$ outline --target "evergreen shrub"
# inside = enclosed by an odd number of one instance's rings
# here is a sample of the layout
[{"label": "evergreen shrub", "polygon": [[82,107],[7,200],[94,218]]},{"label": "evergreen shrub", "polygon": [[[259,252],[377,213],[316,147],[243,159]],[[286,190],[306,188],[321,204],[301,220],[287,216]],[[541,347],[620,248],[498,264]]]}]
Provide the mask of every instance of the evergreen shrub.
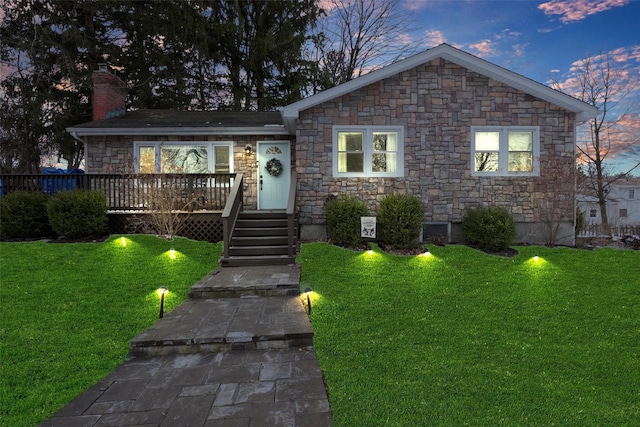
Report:
[{"label": "evergreen shrub", "polygon": [[511,215],[504,207],[478,207],[467,210],[462,220],[463,231],[468,244],[485,251],[502,251],[508,249],[514,242],[516,235],[515,224]]},{"label": "evergreen shrub", "polygon": [[106,201],[105,195],[99,191],[91,191],[73,190],[55,193],[49,201],[47,210],[51,226],[56,233],[69,239],[88,238],[97,237],[105,233],[107,224]]},{"label": "evergreen shrub", "polygon": [[361,234],[361,221],[360,217],[369,215],[368,209],[365,203],[356,197],[347,195],[343,195],[328,201],[325,207],[325,212],[328,230],[332,239],[339,245],[345,245],[351,247],[358,247],[363,241]]},{"label": "evergreen shrub", "polygon": [[411,248],[417,246],[424,218],[424,208],[421,200],[411,194],[394,194],[385,196],[381,201],[377,210],[377,218],[379,238],[382,242],[398,248]]},{"label": "evergreen shrub", "polygon": [[47,203],[49,199],[48,195],[42,192],[34,191],[16,191],[0,197],[0,235],[4,238],[30,238],[49,237],[52,233],[47,214]]}]

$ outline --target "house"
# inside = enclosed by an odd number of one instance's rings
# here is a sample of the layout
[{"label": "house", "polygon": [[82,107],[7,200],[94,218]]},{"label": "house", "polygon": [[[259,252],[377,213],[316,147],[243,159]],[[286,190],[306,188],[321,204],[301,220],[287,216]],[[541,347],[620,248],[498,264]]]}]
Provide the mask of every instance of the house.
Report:
[{"label": "house", "polygon": [[[607,195],[607,216],[609,224],[613,226],[622,227],[626,226],[633,227],[640,227],[640,177],[624,177],[612,183],[609,187],[609,191]],[[588,225],[600,225],[602,221],[597,197],[590,195],[578,194],[578,207],[583,213],[585,217],[585,223]]]},{"label": "house", "polygon": [[[397,192],[414,194],[425,203],[425,239],[429,233],[445,233],[450,241],[463,241],[461,221],[466,209],[481,205],[505,206],[515,218],[519,243],[574,243],[575,205],[575,125],[597,115],[597,109],[572,97],[448,45],[444,44],[287,106],[278,112],[228,112],[124,111],[123,86],[107,69],[97,71],[95,99],[107,101],[108,106],[93,109],[99,113],[92,122],[67,129],[74,137],[85,144],[86,173],[107,173],[130,168],[139,173],[185,172],[242,173],[244,210],[270,211],[286,209],[293,193],[300,224],[299,234],[304,240],[326,237],[324,208],[327,198],[344,193],[355,194],[366,202],[373,214],[383,195]],[[292,177],[295,181],[294,192],[289,191]],[[265,168],[269,165],[277,167],[269,173]]]}]

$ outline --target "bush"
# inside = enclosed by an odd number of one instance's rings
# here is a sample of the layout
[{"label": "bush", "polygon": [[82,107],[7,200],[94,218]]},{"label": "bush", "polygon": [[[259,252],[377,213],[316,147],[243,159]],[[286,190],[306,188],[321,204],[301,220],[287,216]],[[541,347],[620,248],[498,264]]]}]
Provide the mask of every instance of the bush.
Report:
[{"label": "bush", "polygon": [[377,213],[377,219],[379,231],[379,237],[382,242],[400,248],[411,248],[417,245],[424,218],[424,208],[420,199],[410,194],[396,194],[385,196],[379,205]]},{"label": "bush", "polygon": [[325,210],[327,225],[331,237],[337,244],[352,247],[358,247],[363,241],[361,234],[361,217],[369,214],[366,204],[354,196],[343,195],[328,201]]},{"label": "bush", "polygon": [[45,193],[33,191],[16,191],[0,197],[0,236],[7,238],[29,238],[48,237],[53,233],[49,223],[47,212],[47,203],[50,197]]},{"label": "bush", "polygon": [[576,219],[575,230],[575,234],[577,237],[584,228],[586,224],[585,216],[581,209],[577,208],[576,209]]},{"label": "bush", "polygon": [[56,193],[52,196],[48,204],[48,215],[51,226],[56,233],[69,239],[97,237],[103,234],[106,230],[107,219],[106,208],[106,197],[101,191],[89,191],[73,190]]},{"label": "bush", "polygon": [[468,244],[486,251],[500,251],[505,250],[511,246],[516,236],[515,224],[511,215],[505,208],[499,207],[479,207],[468,210],[465,214],[462,220],[463,231]]}]

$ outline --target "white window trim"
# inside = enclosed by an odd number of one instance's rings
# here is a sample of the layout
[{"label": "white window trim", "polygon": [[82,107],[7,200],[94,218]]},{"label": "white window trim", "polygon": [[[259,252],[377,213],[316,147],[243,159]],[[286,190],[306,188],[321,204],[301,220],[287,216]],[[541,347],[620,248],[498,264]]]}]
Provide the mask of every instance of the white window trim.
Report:
[{"label": "white window trim", "polygon": [[155,147],[155,161],[156,171],[153,173],[161,173],[161,147],[166,145],[169,146],[178,146],[182,145],[187,146],[197,145],[202,146],[207,146],[208,158],[208,171],[215,172],[215,156],[211,155],[214,151],[214,147],[219,146],[225,146],[229,147],[229,173],[234,173],[234,145],[233,141],[134,141],[134,169],[135,173],[140,173],[140,161],[138,155],[140,147]]},{"label": "white window trim", "polygon": [[[540,131],[538,126],[471,126],[470,161],[471,159],[471,176],[540,176]],[[533,132],[532,160],[533,166],[533,171],[529,172],[508,172],[508,132],[515,132],[522,131]],[[500,132],[499,162],[498,171],[491,172],[475,171],[475,136],[476,132]]]},{"label": "white window trim", "polygon": [[[332,151],[333,177],[404,177],[404,128],[401,126],[367,126],[345,125],[343,126],[334,126],[332,134]],[[341,132],[362,132],[364,136],[363,146],[364,158],[364,172],[360,173],[352,172],[338,172],[338,134]],[[397,163],[395,172],[372,172],[373,136],[373,132],[396,132],[398,137]]]}]

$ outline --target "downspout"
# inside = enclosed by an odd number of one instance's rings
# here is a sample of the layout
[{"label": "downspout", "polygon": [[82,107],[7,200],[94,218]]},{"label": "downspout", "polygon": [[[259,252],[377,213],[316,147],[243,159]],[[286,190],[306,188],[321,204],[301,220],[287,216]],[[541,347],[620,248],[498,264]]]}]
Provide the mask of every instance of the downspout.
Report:
[{"label": "downspout", "polygon": [[83,150],[85,157],[85,173],[88,173],[88,169],[86,160],[87,146],[87,141],[78,136],[78,135],[77,131],[69,131],[69,129],[67,129],[67,130],[73,138],[75,140],[83,144]]}]

